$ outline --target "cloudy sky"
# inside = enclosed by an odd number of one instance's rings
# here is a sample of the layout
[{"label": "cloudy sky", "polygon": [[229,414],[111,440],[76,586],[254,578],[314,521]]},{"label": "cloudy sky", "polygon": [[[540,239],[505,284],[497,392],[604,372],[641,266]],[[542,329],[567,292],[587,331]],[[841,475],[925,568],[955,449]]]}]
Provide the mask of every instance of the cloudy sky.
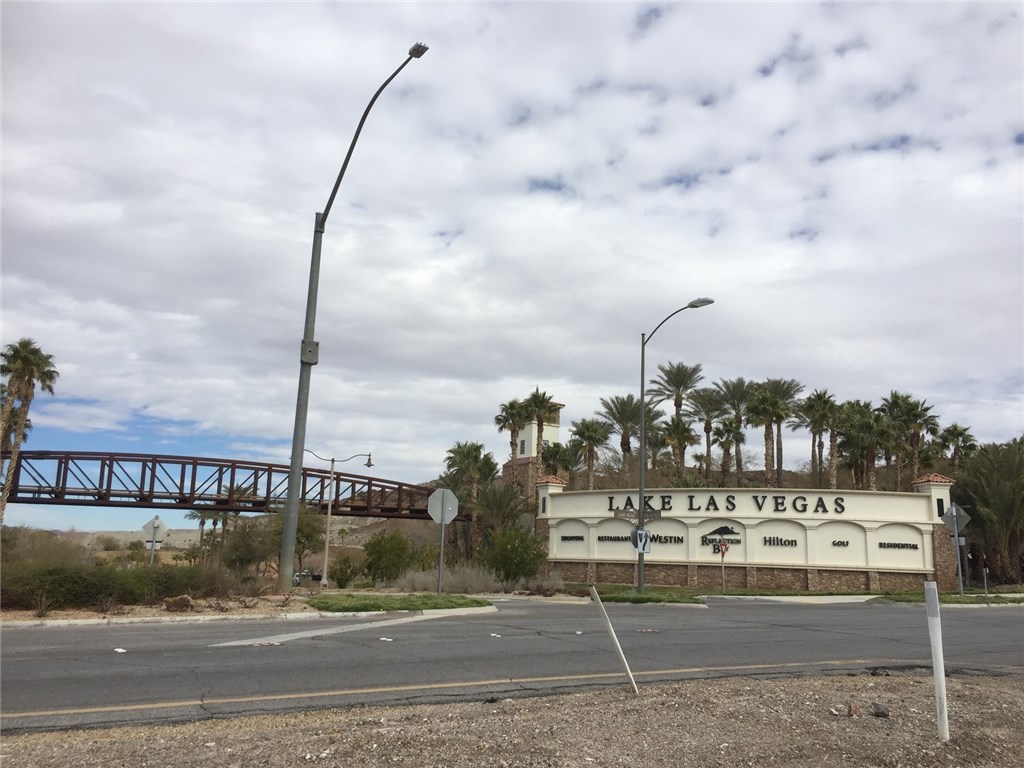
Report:
[{"label": "cloudy sky", "polygon": [[[365,105],[417,40],[431,47],[385,90],[368,118],[325,230],[307,446],[327,457],[372,451],[379,477],[416,483],[436,477],[455,441],[480,441],[503,462],[509,444],[492,426],[499,404],[539,387],[564,404],[562,439],[571,421],[594,415],[600,398],[637,392],[640,336],[695,296],[713,296],[716,304],[672,318],[647,345],[648,372],[668,361],[703,364],[706,381],[789,377],[844,398],[878,401],[894,389],[926,399],[941,422],[968,425],[980,442],[1007,440],[1024,433],[1024,83],[1024,26],[1021,3],[223,3],[23,3],[2,5],[3,106],[2,195],[2,344],[28,335],[53,357],[60,374],[55,396],[37,397],[28,449],[102,450],[289,461],[314,214],[323,209]],[[136,528],[153,513],[11,505],[7,522],[85,529]],[[793,466],[804,460],[804,439],[792,436],[786,454]]]}]

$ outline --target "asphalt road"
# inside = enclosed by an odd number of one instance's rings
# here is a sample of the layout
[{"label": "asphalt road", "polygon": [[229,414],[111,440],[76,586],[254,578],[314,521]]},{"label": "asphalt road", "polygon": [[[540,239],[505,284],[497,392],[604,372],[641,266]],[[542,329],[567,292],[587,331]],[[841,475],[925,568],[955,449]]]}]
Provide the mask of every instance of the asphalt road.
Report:
[{"label": "asphalt road", "polygon": [[[513,696],[598,685],[629,685],[598,607],[588,602],[570,603],[512,599],[496,603],[497,611],[455,616],[338,617],[298,621],[230,621],[49,627],[3,627],[0,631],[0,726],[4,731],[179,720],[368,703],[431,702]],[[924,605],[800,604],[712,599],[707,606],[608,604],[607,610],[637,682],[744,675],[790,675],[932,665]],[[1024,610],[1018,607],[943,607],[942,626],[947,671],[1024,671]]]}]

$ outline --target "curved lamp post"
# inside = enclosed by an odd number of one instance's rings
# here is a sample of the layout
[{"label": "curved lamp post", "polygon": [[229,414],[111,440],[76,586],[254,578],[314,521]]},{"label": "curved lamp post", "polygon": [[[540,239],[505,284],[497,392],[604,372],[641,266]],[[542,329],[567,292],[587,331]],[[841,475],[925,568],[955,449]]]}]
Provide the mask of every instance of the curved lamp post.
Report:
[{"label": "curved lamp post", "polygon": [[335,464],[346,462],[358,457],[368,457],[365,466],[369,468],[373,466],[371,453],[359,453],[344,459],[336,460],[333,456],[329,459],[321,456],[310,449],[304,449],[304,451],[323,461],[330,461],[329,499],[327,509],[323,571],[320,583],[321,588],[325,588],[327,583],[327,572],[329,560],[329,548],[331,532],[331,521],[335,500],[337,493],[335,486]]},{"label": "curved lamp post", "polygon": [[318,343],[314,339],[322,237],[327,219],[367,116],[380,94],[413,58],[420,58],[429,48],[418,42],[410,48],[406,59],[379,88],[369,102],[360,120],[341,168],[324,210],[315,216],[311,263],[304,329],[300,347],[300,370],[283,532],[281,544],[278,584],[279,592],[288,592],[292,587],[296,534],[301,486],[302,465],[311,374],[312,367],[318,363]]},{"label": "curved lamp post", "polygon": [[[639,497],[638,528],[643,530],[645,522],[646,501],[645,496],[646,440],[646,418],[647,412],[645,388],[645,351],[647,342],[651,339],[664,323],[684,310],[700,308],[715,303],[711,298],[702,297],[695,299],[665,317],[654,329],[650,334],[641,334],[640,389],[641,419],[639,429],[639,470],[638,475]],[[638,592],[642,592],[644,587],[644,554],[642,549],[638,549]]]}]

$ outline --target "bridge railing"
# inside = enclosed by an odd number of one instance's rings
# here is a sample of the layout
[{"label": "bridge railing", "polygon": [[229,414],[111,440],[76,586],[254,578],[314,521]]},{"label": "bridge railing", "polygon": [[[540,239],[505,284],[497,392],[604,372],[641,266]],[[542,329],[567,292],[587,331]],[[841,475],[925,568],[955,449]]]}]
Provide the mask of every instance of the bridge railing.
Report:
[{"label": "bridge railing", "polygon": [[[37,451],[20,451],[9,503],[38,504],[90,505],[110,507],[197,508],[237,512],[261,512],[282,509],[286,499],[289,469],[287,465],[225,459],[124,453]],[[337,472],[332,489],[328,469],[303,468],[301,503],[325,511],[333,495],[335,515],[429,519],[426,510],[431,487]]]}]

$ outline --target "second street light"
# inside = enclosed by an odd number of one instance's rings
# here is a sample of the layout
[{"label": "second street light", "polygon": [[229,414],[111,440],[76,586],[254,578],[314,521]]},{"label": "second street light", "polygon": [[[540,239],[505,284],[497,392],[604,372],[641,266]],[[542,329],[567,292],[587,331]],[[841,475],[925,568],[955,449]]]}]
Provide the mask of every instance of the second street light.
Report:
[{"label": "second street light", "polygon": [[320,584],[321,588],[325,588],[328,580],[329,551],[331,532],[331,521],[337,492],[335,486],[335,464],[346,462],[358,457],[368,457],[365,466],[369,468],[373,466],[371,453],[361,453],[353,455],[345,459],[337,460],[333,457],[328,459],[321,456],[310,449],[304,449],[304,451],[323,461],[330,461],[330,475],[328,492],[329,498],[327,505],[324,556]]},{"label": "second street light", "polygon": [[367,116],[380,94],[413,58],[420,58],[429,48],[418,42],[409,49],[407,58],[378,89],[369,102],[360,120],[337,178],[324,210],[315,216],[312,253],[303,337],[300,346],[300,369],[287,493],[279,565],[278,590],[283,593],[292,589],[297,525],[300,502],[303,458],[310,383],[312,367],[318,363],[318,343],[314,339],[322,238],[327,219]]},{"label": "second street light", "polygon": [[[646,423],[647,419],[645,369],[645,353],[646,345],[665,322],[684,310],[703,307],[715,303],[712,298],[701,297],[693,300],[683,307],[676,310],[664,318],[654,329],[650,334],[641,334],[640,389],[639,460],[638,483],[639,488],[638,511],[638,530],[644,530],[646,504],[645,493],[646,443]],[[638,547],[638,561],[637,584],[638,592],[642,592],[644,587],[644,553],[642,548]]]}]

